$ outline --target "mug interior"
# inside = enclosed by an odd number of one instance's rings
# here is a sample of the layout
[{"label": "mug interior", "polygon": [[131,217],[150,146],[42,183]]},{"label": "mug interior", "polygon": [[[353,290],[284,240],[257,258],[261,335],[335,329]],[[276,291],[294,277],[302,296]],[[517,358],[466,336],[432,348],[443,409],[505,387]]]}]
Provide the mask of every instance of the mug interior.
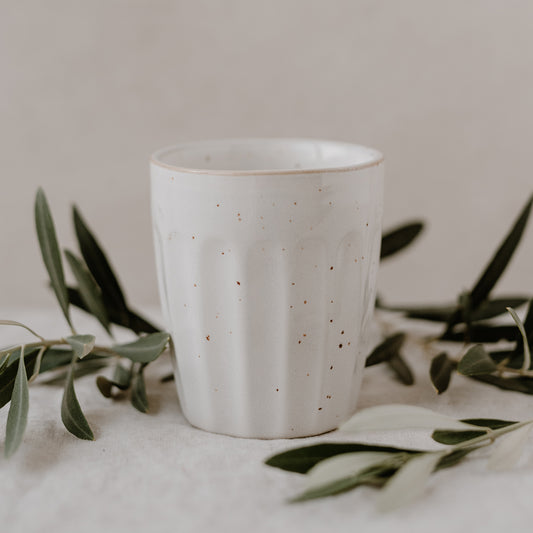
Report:
[{"label": "mug interior", "polygon": [[368,167],[380,163],[383,159],[382,154],[376,150],[359,145],[341,142],[306,139],[228,139],[223,140],[192,142],[178,145],[158,151],[152,157],[152,163],[179,171],[199,172],[203,173],[264,174],[296,173],[339,170],[351,170]]}]

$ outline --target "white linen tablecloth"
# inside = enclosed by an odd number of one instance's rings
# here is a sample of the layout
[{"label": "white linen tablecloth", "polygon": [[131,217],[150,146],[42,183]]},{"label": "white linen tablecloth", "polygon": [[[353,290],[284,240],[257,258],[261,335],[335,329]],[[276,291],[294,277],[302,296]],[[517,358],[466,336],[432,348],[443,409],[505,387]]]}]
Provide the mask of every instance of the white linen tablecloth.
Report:
[{"label": "white linen tablecloth", "polygon": [[[181,413],[173,382],[162,384],[158,380],[172,369],[167,355],[147,368],[146,383],[151,412],[143,415],[132,408],[128,400],[113,401],[103,398],[96,388],[94,375],[76,381],[78,399],[95,433],[95,442],[77,440],[65,430],[60,419],[61,387],[37,383],[31,384],[29,420],[23,443],[11,460],[0,457],[0,530],[7,533],[43,531],[61,533],[106,531],[117,532],[289,531],[294,532],[416,532],[533,531],[532,497],[533,491],[532,441],[518,467],[501,473],[486,470],[487,451],[477,452],[462,465],[433,474],[423,499],[392,514],[380,515],[374,508],[376,490],[364,487],[335,497],[298,504],[285,503],[303,488],[302,476],[265,466],[262,461],[276,452],[313,443],[357,439],[334,432],[319,437],[291,440],[249,440],[208,433],[190,426]],[[416,372],[416,384],[409,388],[397,382],[384,365],[367,369],[358,408],[394,402],[422,405],[457,417],[491,417],[519,420],[533,418],[533,397],[501,390],[455,375],[449,392],[437,397],[428,379],[429,358],[413,345],[406,346],[405,355]],[[2,308],[0,317],[23,321],[48,338],[68,332],[57,308],[39,310]],[[416,431],[367,435],[356,440],[418,446],[432,445],[430,439]],[[31,338],[21,329],[1,327],[0,345]],[[99,326],[83,313],[74,314],[79,333],[100,332]],[[0,412],[0,439],[3,443],[8,406]],[[148,315],[159,319],[157,311]]]}]

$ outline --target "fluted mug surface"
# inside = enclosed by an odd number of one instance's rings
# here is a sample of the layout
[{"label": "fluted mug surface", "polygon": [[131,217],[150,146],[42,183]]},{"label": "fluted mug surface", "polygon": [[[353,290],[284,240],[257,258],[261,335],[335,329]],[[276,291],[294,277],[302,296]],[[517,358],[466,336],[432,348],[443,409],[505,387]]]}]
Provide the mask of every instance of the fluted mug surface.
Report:
[{"label": "fluted mug surface", "polygon": [[152,215],[159,287],[164,317],[173,341],[173,362],[178,393],[183,412],[191,424],[209,431],[243,437],[278,438],[309,436],[333,429],[354,411],[363,372],[367,347],[365,330],[373,311],[380,245],[383,198],[383,157],[378,151],[347,143],[299,139],[240,139],[186,143],[154,153],[151,162]]}]

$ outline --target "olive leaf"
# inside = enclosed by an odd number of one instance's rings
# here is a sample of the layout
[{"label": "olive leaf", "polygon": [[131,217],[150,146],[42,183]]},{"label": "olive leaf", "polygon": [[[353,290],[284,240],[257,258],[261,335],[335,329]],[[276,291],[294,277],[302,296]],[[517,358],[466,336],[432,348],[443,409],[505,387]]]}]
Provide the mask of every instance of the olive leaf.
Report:
[{"label": "olive leaf", "polygon": [[144,366],[140,365],[139,369],[133,375],[131,389],[131,402],[133,406],[139,411],[143,413],[148,413],[149,407],[148,400],[146,394],[144,378],[143,374]]},{"label": "olive leaf", "polygon": [[127,390],[131,386],[132,376],[131,370],[125,369],[119,362],[115,368],[113,377],[111,380],[103,376],[98,376],[96,380],[97,387],[104,397],[109,398],[113,398],[113,386],[123,391]]},{"label": "olive leaf", "polygon": [[5,446],[4,452],[7,459],[12,456],[21,444],[27,424],[27,420],[29,405],[29,400],[28,381],[24,357],[24,350],[22,347],[11,398],[11,402],[7,418]]},{"label": "olive leaf", "polygon": [[[143,317],[128,309],[128,311],[126,315],[121,311],[105,300],[105,295],[103,295],[104,301],[110,322],[117,325],[130,329],[137,334],[144,333],[154,333],[161,330],[149,322]],[[89,313],[91,313],[83,301],[79,291],[71,287],[67,287],[69,302],[73,305]]]},{"label": "olive leaf", "polygon": [[480,430],[465,431],[457,430],[435,430],[431,436],[435,441],[443,444],[452,445],[458,444],[480,436],[487,433],[487,429],[493,430],[507,427],[516,423],[517,422],[494,419],[479,418],[481,419],[464,419],[461,421],[471,425],[480,427]]},{"label": "olive leaf", "polygon": [[50,278],[51,284],[64,315],[72,330],[72,325],[69,310],[69,302],[60,253],[53,221],[47,201],[43,190],[39,188],[36,196],[35,205],[35,224],[42,257]]},{"label": "olive leaf", "polygon": [[464,329],[459,331],[451,330],[445,331],[440,338],[441,340],[464,343],[467,337],[469,343],[495,343],[501,340],[516,341],[519,334],[516,327],[504,325],[500,326],[494,325],[486,325],[482,323],[471,325],[468,330]]},{"label": "olive leaf", "polygon": [[383,235],[381,243],[381,251],[380,256],[381,260],[395,254],[406,247],[413,242],[423,229],[424,225],[422,221],[414,221],[389,231]]},{"label": "olive leaf", "polygon": [[528,220],[533,202],[533,196],[531,196],[524,207],[513,226],[505,238],[476,283],[470,293],[471,308],[475,309],[485,300],[507,266],[513,255],[520,241]]},{"label": "olive leaf", "polygon": [[409,457],[411,458],[392,476],[381,491],[377,501],[377,509],[383,512],[387,512],[412,502],[423,494],[425,486],[431,474],[441,459],[447,452],[429,452]]},{"label": "olive leaf", "polygon": [[478,381],[493,385],[501,389],[529,394],[533,394],[533,379],[526,377],[513,377],[507,378],[490,374],[484,375],[471,375],[469,377]]},{"label": "olive leaf", "polygon": [[403,452],[412,454],[411,450],[389,446],[373,445],[361,443],[339,443],[329,442],[292,449],[279,453],[269,458],[265,462],[266,465],[288,471],[302,474],[306,473],[317,464],[325,459],[342,454],[360,452],[377,452],[394,454]]},{"label": "olive leaf", "polygon": [[397,333],[388,337],[373,350],[366,360],[366,367],[368,367],[385,362],[398,353],[404,342],[406,337],[405,333]]},{"label": "olive leaf", "polygon": [[72,213],[75,231],[81,253],[89,270],[102,292],[105,301],[115,309],[122,318],[127,317],[128,313],[128,309],[124,295],[117,278],[104,252],[100,246],[97,240],[87,225],[76,206],[73,206]]},{"label": "olive leaf", "polygon": [[164,350],[170,338],[169,334],[164,332],[159,332],[147,335],[129,343],[114,345],[112,348],[115,353],[127,358],[136,363],[148,363],[154,361]]},{"label": "olive leaf", "polygon": [[76,356],[74,356],[70,365],[67,376],[61,407],[61,418],[66,429],[75,436],[81,439],[88,440],[94,440],[94,435],[82,411],[74,389],[73,376],[76,360]]},{"label": "olive leaf", "polygon": [[65,255],[78,284],[81,297],[90,313],[97,318],[107,332],[110,333],[110,324],[106,308],[104,304],[100,290],[91,275],[79,259],[69,251],[65,249]]},{"label": "olive leaf", "polygon": [[430,379],[438,394],[440,394],[448,389],[451,378],[451,376],[455,369],[456,365],[448,356],[446,352],[442,352],[432,359],[430,369]]},{"label": "olive leaf", "polygon": [[75,336],[70,336],[65,339],[69,344],[72,348],[74,354],[77,358],[82,359],[91,352],[94,347],[95,343],[95,337],[92,335],[73,335]]},{"label": "olive leaf", "polygon": [[307,481],[305,491],[290,501],[297,502],[333,495],[369,481],[376,478],[380,471],[387,470],[394,466],[394,462],[409,457],[405,453],[393,454],[386,452],[359,452],[341,454],[324,460],[315,465],[308,473],[306,477]]},{"label": "olive leaf", "polygon": [[395,404],[391,405],[377,406],[364,409],[358,412],[347,421],[339,427],[340,430],[352,433],[365,431],[403,429],[411,428],[448,429],[471,429],[471,425],[419,406]]},{"label": "olive leaf", "polygon": [[414,384],[414,377],[412,372],[410,368],[403,358],[399,353],[395,353],[387,362],[388,366],[393,370],[400,381],[405,385],[409,386]]},{"label": "olive leaf", "polygon": [[529,369],[531,365],[531,357],[528,339],[525,329],[524,325],[514,309],[508,307],[507,309],[510,314],[515,322],[522,337],[523,347],[523,351],[524,355],[523,360],[522,370],[525,371]]},{"label": "olive leaf", "polygon": [[[18,370],[18,365],[13,364],[20,359],[20,348],[19,348],[13,352],[10,358],[10,363],[0,376],[0,408],[4,407],[11,399]],[[24,350],[24,363],[26,371],[26,376],[32,374],[35,363],[38,353],[38,348],[34,348],[29,350]]]},{"label": "olive leaf", "polygon": [[457,368],[458,372],[467,376],[472,376],[489,374],[497,370],[497,366],[488,354],[483,345],[479,344],[471,347],[465,354],[459,362]]},{"label": "olive leaf", "polygon": [[514,467],[520,458],[522,454],[527,441],[528,436],[532,428],[532,424],[527,424],[516,430],[508,435],[503,439],[495,444],[495,446],[489,458],[488,464],[488,468],[492,470],[501,470]]}]

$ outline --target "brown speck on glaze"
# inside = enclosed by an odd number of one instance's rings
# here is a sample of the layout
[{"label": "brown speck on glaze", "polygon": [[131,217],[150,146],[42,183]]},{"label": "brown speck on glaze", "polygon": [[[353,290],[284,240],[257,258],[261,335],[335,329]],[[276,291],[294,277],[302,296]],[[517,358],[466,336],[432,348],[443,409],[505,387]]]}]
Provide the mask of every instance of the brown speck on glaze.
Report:
[{"label": "brown speck on glaze", "polygon": [[292,223],[292,219],[289,219],[289,223]]},{"label": "brown speck on glaze", "polygon": [[295,202],[293,202],[294,205],[298,205],[297,204],[296,200]]},{"label": "brown speck on glaze", "polygon": [[265,248],[261,248],[262,252],[265,252]]},{"label": "brown speck on glaze", "polygon": [[330,395],[326,395],[326,399],[330,399],[333,397]]},{"label": "brown speck on glaze", "polygon": [[320,188],[319,187],[318,192],[322,192],[322,188]]},{"label": "brown speck on glaze", "polygon": [[276,388],[276,392],[279,392],[279,388]]},{"label": "brown speck on glaze", "polygon": [[286,248],[282,248],[282,251],[286,251]]},{"label": "brown speck on glaze", "polygon": [[291,285],[294,286],[295,286],[295,282],[291,282]]},{"label": "brown speck on glaze", "polygon": [[369,224],[367,222],[366,224],[367,228]]},{"label": "brown speck on glaze", "polygon": [[334,365],[330,366],[330,370],[333,370],[333,366]]},{"label": "brown speck on glaze", "polygon": [[332,323],[333,323],[333,321],[331,318],[329,322]]},{"label": "brown speck on glaze", "polygon": [[274,208],[276,204],[275,203],[274,201],[272,204],[272,205]]},{"label": "brown speck on glaze", "polygon": [[231,335],[232,333],[232,331],[227,332]]},{"label": "brown speck on glaze", "polygon": [[205,157],[205,161],[208,162],[210,162],[211,158],[210,155],[206,155]]},{"label": "brown speck on glaze", "polygon": [[343,329],[341,332],[341,335],[345,335],[343,334],[345,333]]},{"label": "brown speck on glaze", "polygon": [[262,216],[260,216],[260,219],[262,220],[265,218]]},{"label": "brown speck on glaze", "polygon": [[207,335],[206,338],[207,341],[210,341],[210,335]]},{"label": "brown speck on glaze", "polygon": [[333,266],[330,266],[330,271],[335,269],[334,268]]},{"label": "brown speck on glaze", "polygon": [[237,285],[241,286],[239,285],[241,285],[240,281],[236,281]]},{"label": "brown speck on glaze", "polygon": [[242,298],[239,298],[238,301],[241,302],[242,302]]},{"label": "brown speck on glaze", "polygon": [[318,266],[319,265],[314,265],[314,268],[317,268]]},{"label": "brown speck on glaze", "polygon": [[304,337],[308,336],[304,333],[303,336]]},{"label": "brown speck on glaze", "polygon": [[318,411],[321,411],[322,409],[322,407],[320,407],[319,406]]},{"label": "brown speck on glaze", "polygon": [[364,256],[362,256],[361,259],[364,260]]},{"label": "brown speck on glaze", "polygon": [[[265,230],[265,226],[262,226],[262,230]],[[263,250],[264,252],[264,249]]]},{"label": "brown speck on glaze", "polygon": [[220,207],[220,204],[216,204],[217,207]]},{"label": "brown speck on glaze", "polygon": [[225,253],[223,252],[221,252],[221,255],[225,255]]},{"label": "brown speck on glaze", "polygon": [[343,345],[342,343],[338,345],[339,349],[342,349]]},{"label": "brown speck on glaze", "polygon": [[195,283],[192,285],[195,287],[197,287],[197,284]]},{"label": "brown speck on glaze", "polygon": [[214,391],[217,392],[218,392],[218,388],[215,388]]},{"label": "brown speck on glaze", "polygon": [[192,240],[196,239],[195,238],[195,236],[192,236]]},{"label": "brown speck on glaze", "polygon": [[242,218],[239,217],[238,220],[239,222],[242,221]]},{"label": "brown speck on glaze", "polygon": [[199,359],[201,357],[199,353],[198,356]]},{"label": "brown speck on glaze", "polygon": [[307,304],[307,300],[303,300],[305,301],[302,303]]},{"label": "brown speck on glaze", "polygon": [[349,342],[348,341],[347,346],[350,346],[351,344],[351,342]]},{"label": "brown speck on glaze", "polygon": [[358,262],[357,258],[355,258],[354,261],[356,264]]},{"label": "brown speck on glaze", "polygon": [[187,304],[184,304],[184,307],[187,307]]},{"label": "brown speck on glaze", "polygon": [[334,302],[334,300],[330,300],[330,303],[333,304]]},{"label": "brown speck on glaze", "polygon": [[291,310],[292,309],[295,307],[292,305],[289,306]]},{"label": "brown speck on glaze", "polygon": [[300,340],[298,340],[298,344],[301,344],[303,342]]},{"label": "brown speck on glaze", "polygon": [[308,377],[311,375],[308,373],[306,373],[306,376]]},{"label": "brown speck on glaze", "polygon": [[173,175],[170,179],[172,180],[170,181],[174,181],[175,179]]},{"label": "brown speck on glaze", "polygon": [[329,205],[332,206],[332,202],[330,200]]},{"label": "brown speck on glaze", "polygon": [[312,225],[309,229],[311,232],[313,229]]}]

